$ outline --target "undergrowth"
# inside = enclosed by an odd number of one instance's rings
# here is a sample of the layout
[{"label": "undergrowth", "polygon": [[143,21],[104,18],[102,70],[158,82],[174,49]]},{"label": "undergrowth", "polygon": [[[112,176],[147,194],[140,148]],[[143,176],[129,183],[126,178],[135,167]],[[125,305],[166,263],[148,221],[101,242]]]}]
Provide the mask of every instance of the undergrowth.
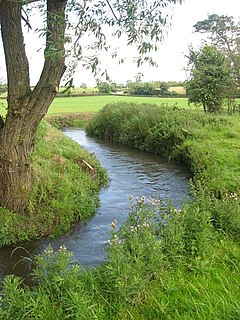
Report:
[{"label": "undergrowth", "polygon": [[143,197],[132,203],[129,217],[125,224],[119,228],[116,220],[111,223],[112,235],[109,240],[108,259],[106,263],[96,269],[86,270],[74,261],[72,256],[63,245],[55,253],[50,246],[40,255],[35,258],[36,267],[34,271],[35,286],[31,288],[25,286],[20,278],[12,276],[5,277],[0,315],[1,319],[46,319],[50,320],[65,319],[157,319],[238,319],[240,315],[240,295],[239,284],[240,280],[239,265],[240,248],[236,244],[213,229],[209,212],[202,213],[197,203],[188,204],[180,210],[173,207],[169,201],[166,205],[159,199],[147,199]]}]

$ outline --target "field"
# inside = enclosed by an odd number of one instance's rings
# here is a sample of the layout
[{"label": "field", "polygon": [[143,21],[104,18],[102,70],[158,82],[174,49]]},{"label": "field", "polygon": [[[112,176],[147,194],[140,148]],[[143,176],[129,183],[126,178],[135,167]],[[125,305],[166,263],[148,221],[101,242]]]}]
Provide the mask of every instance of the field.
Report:
[{"label": "field", "polygon": [[[83,112],[96,112],[107,104],[113,102],[121,102],[123,101],[129,103],[144,103],[161,105],[162,103],[167,104],[171,106],[175,104],[181,108],[187,107],[187,98],[170,98],[148,97],[121,96],[111,95],[106,96],[93,96],[73,97],[55,98],[49,109],[48,114],[74,113]],[[5,113],[4,107],[6,104],[6,100],[0,100],[0,114]]]},{"label": "field", "polygon": [[178,87],[171,87],[167,90],[170,92],[174,92],[178,94],[186,94],[186,92],[185,88],[181,86],[176,86]]},{"label": "field", "polygon": [[187,98],[170,98],[148,97],[144,97],[122,96],[112,96],[88,96],[84,97],[64,98],[56,98],[51,105],[48,113],[51,114],[65,113],[88,112],[96,112],[100,109],[105,105],[112,102],[120,102],[124,101],[128,103],[147,103],[160,105],[164,103],[171,105],[177,104],[181,108],[187,107]]}]

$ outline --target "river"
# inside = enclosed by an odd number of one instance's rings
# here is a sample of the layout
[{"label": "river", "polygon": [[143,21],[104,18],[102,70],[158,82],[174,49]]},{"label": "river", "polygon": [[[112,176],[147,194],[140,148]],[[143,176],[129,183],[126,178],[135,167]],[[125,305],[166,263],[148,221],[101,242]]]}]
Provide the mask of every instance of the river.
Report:
[{"label": "river", "polygon": [[64,133],[77,142],[100,160],[102,166],[106,168],[110,179],[108,188],[103,188],[100,193],[100,206],[97,210],[96,214],[85,223],[76,223],[69,232],[55,239],[43,239],[4,248],[0,250],[0,283],[7,274],[12,273],[21,276],[27,280],[32,269],[32,262],[21,257],[32,257],[37,254],[41,253],[49,244],[56,250],[62,245],[66,246],[68,250],[73,252],[75,260],[87,267],[92,266],[96,266],[105,261],[106,257],[106,248],[110,234],[110,229],[109,225],[115,218],[120,226],[126,219],[129,211],[129,196],[138,197],[144,196],[156,199],[160,196],[163,199],[171,197],[174,204],[179,207],[182,201],[187,198],[188,182],[190,176],[189,172],[184,166],[170,163],[165,159],[159,156],[123,146],[115,143],[87,136],[83,129],[64,128]]}]

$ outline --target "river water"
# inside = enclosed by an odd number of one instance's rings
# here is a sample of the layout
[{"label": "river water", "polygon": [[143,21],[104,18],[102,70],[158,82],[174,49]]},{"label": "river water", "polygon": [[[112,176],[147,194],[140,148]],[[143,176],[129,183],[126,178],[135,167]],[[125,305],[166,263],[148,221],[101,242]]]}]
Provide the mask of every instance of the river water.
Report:
[{"label": "river water", "polygon": [[187,197],[189,171],[182,166],[170,163],[161,157],[100,139],[88,137],[83,129],[67,128],[63,130],[66,135],[74,140],[90,152],[96,155],[100,161],[102,166],[106,168],[110,179],[108,187],[101,190],[100,195],[100,206],[97,210],[96,214],[85,223],[78,223],[67,233],[55,239],[43,239],[4,248],[0,250],[0,283],[7,274],[12,273],[23,277],[28,283],[28,278],[32,268],[32,263],[22,257],[32,257],[37,254],[41,253],[49,244],[56,250],[62,245],[66,246],[68,250],[73,252],[75,260],[86,266],[95,266],[105,261],[106,257],[106,248],[110,234],[110,229],[109,225],[115,218],[120,226],[126,219],[129,211],[129,196],[138,197],[144,196],[156,199],[160,196],[163,200],[171,196],[173,202],[176,206],[180,206],[181,202]]}]

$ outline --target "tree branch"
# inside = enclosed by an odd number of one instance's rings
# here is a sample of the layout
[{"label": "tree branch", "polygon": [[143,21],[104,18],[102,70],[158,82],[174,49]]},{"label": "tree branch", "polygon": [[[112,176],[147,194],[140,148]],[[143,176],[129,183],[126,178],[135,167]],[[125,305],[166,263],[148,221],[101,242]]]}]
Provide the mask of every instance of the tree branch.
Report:
[{"label": "tree branch", "polygon": [[[47,111],[50,104],[54,98],[57,92],[60,81],[66,69],[65,62],[65,50],[64,46],[65,42],[65,30],[66,26],[65,15],[65,11],[67,0],[47,0],[47,18],[46,45],[44,54],[45,56],[45,60],[42,72],[39,81],[34,90],[32,94],[33,107],[32,112],[37,112],[38,114],[43,116]],[[40,96],[44,96],[46,100],[45,103],[42,103],[42,108],[39,107],[37,102]]]},{"label": "tree branch", "polygon": [[107,3],[111,11],[113,16],[116,20],[117,21],[119,22],[119,19],[116,15],[109,1],[110,0],[106,0]]},{"label": "tree branch", "polygon": [[22,4],[21,2],[5,1],[0,2],[1,6],[0,9],[1,25],[2,39],[4,48],[8,80],[8,100],[9,110],[23,97],[30,93],[29,73],[29,67],[27,58],[25,50],[24,40],[22,31],[21,20],[21,12]]}]

